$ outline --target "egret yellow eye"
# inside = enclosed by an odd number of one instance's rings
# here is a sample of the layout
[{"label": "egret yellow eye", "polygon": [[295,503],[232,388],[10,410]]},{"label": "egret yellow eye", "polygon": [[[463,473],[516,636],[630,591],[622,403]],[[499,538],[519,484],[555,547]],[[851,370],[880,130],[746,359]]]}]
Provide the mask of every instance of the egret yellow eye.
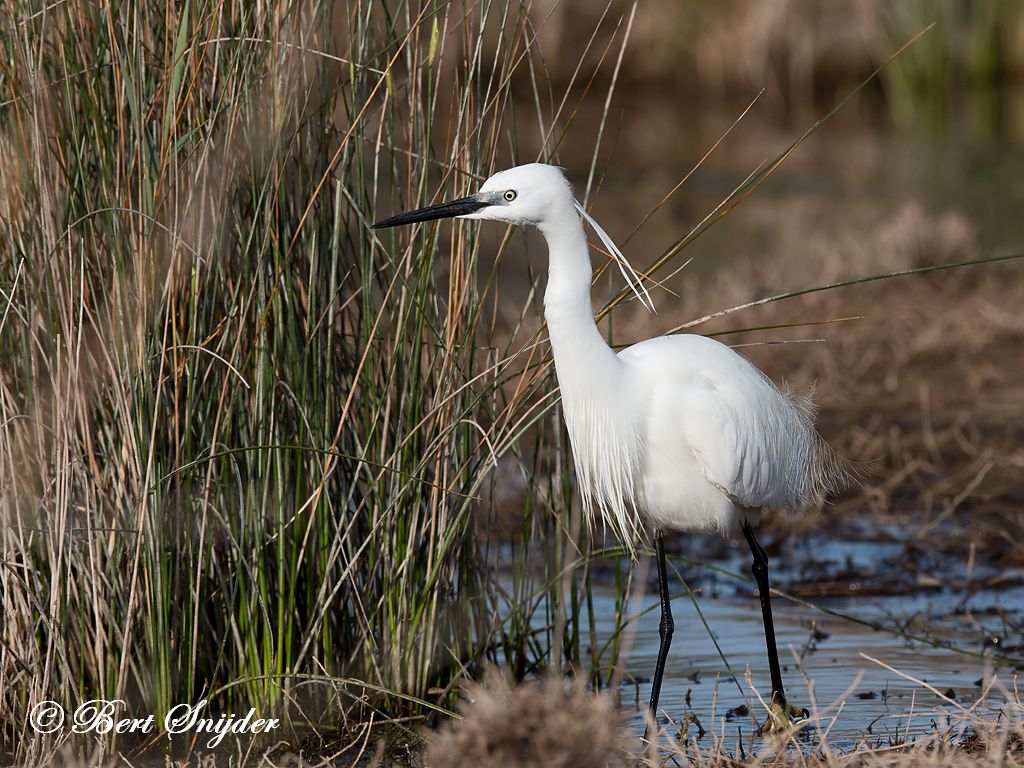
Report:
[{"label": "egret yellow eye", "polygon": [[511,202],[515,200],[517,196],[516,191],[512,190],[507,190],[503,195],[505,202]]}]

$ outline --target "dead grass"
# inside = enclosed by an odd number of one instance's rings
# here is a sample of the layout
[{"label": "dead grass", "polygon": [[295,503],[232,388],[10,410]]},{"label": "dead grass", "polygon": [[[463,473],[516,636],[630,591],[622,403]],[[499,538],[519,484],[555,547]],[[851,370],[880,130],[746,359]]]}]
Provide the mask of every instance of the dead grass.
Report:
[{"label": "dead grass", "polygon": [[515,768],[546,766],[553,768],[597,767],[625,765],[633,740],[623,728],[611,696],[589,694],[581,684],[561,678],[548,678],[542,681],[512,686],[499,673],[490,673],[485,683],[467,688],[464,705],[460,709],[463,719],[446,726],[431,739],[426,762],[432,768],[465,768],[488,765]]}]

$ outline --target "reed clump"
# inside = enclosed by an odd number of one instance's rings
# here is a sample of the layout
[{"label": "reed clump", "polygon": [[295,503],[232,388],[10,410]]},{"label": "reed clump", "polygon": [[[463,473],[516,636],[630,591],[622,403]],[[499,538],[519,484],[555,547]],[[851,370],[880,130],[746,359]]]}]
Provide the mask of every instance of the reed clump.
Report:
[{"label": "reed clump", "polygon": [[[398,729],[454,702],[454,686],[484,660],[501,658],[522,671],[547,665],[547,648],[567,646],[580,658],[579,610],[568,608],[560,579],[577,550],[566,546],[572,495],[562,457],[537,474],[534,461],[547,456],[557,415],[550,366],[540,365],[533,337],[501,348],[487,342],[501,297],[493,260],[481,265],[479,236],[463,224],[449,240],[434,227],[376,238],[368,227],[380,210],[392,212],[463,194],[496,164],[516,126],[509,84],[546,88],[525,7],[509,1],[478,7],[427,4],[197,1],[179,4],[8,3],[2,36],[0,278],[0,491],[3,626],[0,630],[0,748],[25,761],[44,757],[57,741],[28,727],[28,708],[46,698],[69,709],[92,697],[125,699],[127,716],[164,715],[173,705],[208,699],[211,710],[284,714],[294,728],[343,733],[354,723],[397,720]],[[544,552],[540,572],[513,555],[513,590],[499,589],[493,551],[472,524],[499,457],[551,501],[529,524]],[[551,92],[530,119],[551,124],[567,118]],[[605,21],[597,38],[624,45],[625,29],[619,17]],[[540,633],[531,622],[538,612],[551,612]],[[487,48],[483,31],[502,42]]]}]

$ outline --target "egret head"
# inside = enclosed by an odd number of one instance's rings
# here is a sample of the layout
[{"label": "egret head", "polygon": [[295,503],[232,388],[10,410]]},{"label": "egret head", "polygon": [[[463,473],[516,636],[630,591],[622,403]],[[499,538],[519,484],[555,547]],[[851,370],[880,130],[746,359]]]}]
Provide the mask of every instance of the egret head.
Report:
[{"label": "egret head", "polygon": [[[379,229],[446,218],[493,220],[514,224],[526,224],[539,227],[547,237],[552,231],[563,231],[566,226],[580,227],[581,218],[590,224],[613,259],[635,296],[650,310],[654,311],[653,303],[641,279],[609,236],[574,198],[571,186],[560,168],[548,164],[530,163],[499,172],[485,181],[478,192],[462,198],[396,215],[375,223],[372,228]],[[587,246],[584,238],[581,245]]]},{"label": "egret head", "polygon": [[496,173],[485,181],[478,192],[469,196],[390,217],[373,225],[373,229],[379,229],[445,218],[460,218],[502,221],[513,224],[541,225],[552,215],[571,215],[574,203],[571,187],[560,168],[548,164],[530,163]]}]

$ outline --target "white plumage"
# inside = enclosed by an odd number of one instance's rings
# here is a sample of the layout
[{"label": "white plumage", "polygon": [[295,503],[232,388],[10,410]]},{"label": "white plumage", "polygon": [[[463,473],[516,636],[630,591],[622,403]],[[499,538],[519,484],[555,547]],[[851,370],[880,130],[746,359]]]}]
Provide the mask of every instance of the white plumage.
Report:
[{"label": "white plumage", "polygon": [[634,345],[619,354],[628,388],[637,390],[642,450],[640,504],[656,527],[733,531],[743,511],[764,508],[797,508],[818,497],[828,482],[828,452],[813,429],[813,400],[782,392],[747,360],[719,342],[700,336],[687,335],[657,338]]},{"label": "white plumage", "polygon": [[[816,434],[812,397],[783,392],[743,356],[712,339],[691,335],[666,336],[641,342],[615,354],[595,325],[591,303],[592,270],[583,220],[587,221],[610,252],[637,300],[654,309],[643,283],[610,238],[573,198],[572,191],[560,168],[532,163],[495,174],[473,196],[386,219],[377,228],[453,216],[535,225],[548,243],[549,267],[544,309],[583,508],[614,531],[632,553],[645,527],[661,531],[713,530],[726,533],[742,525],[755,559],[754,571],[761,593],[777,718],[788,718],[771,621],[766,554],[757,543],[748,516],[761,508],[799,508],[844,479],[845,465]],[[650,706],[655,711],[672,628],[663,543],[657,538],[662,606],[662,644]]]}]

